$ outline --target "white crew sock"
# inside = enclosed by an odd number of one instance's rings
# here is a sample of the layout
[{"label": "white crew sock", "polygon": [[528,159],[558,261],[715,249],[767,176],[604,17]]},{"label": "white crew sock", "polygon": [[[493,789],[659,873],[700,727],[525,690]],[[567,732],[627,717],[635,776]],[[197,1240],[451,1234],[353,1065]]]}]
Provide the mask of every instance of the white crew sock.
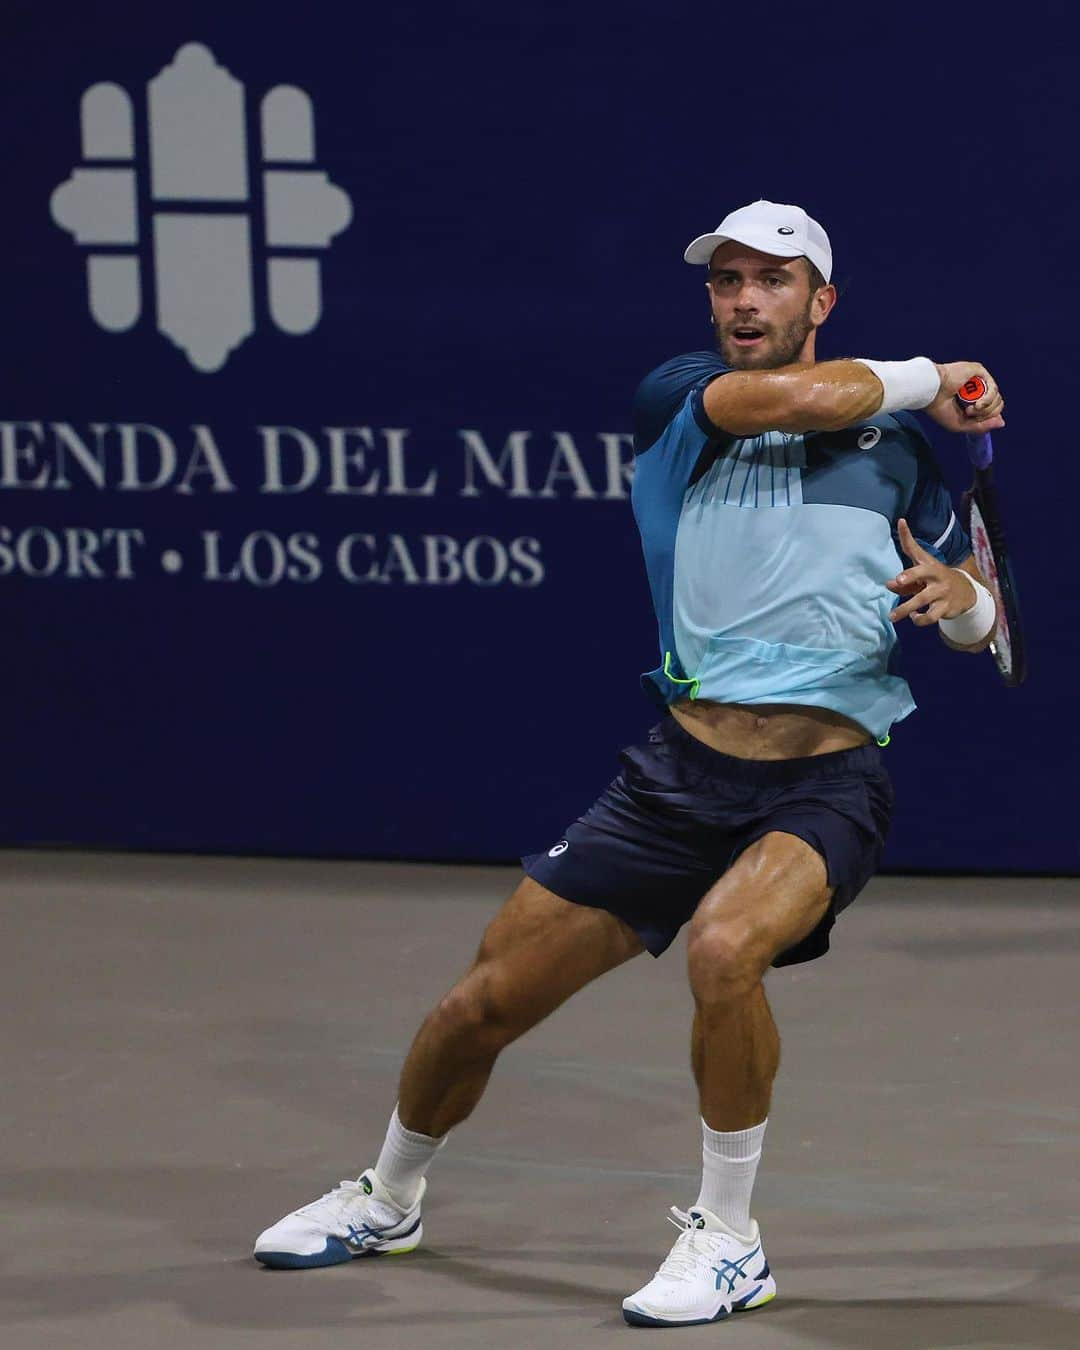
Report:
[{"label": "white crew sock", "polygon": [[751,1230],[750,1201],[768,1118],[757,1125],[737,1132],[721,1132],[713,1130],[702,1119],[703,1145],[703,1173],[700,1193],[696,1204],[712,1212],[739,1236],[748,1236]]},{"label": "white crew sock", "polygon": [[409,1209],[415,1201],[421,1181],[434,1158],[449,1137],[449,1133],[438,1139],[408,1130],[401,1124],[396,1105],[374,1170],[395,1201],[404,1210]]}]

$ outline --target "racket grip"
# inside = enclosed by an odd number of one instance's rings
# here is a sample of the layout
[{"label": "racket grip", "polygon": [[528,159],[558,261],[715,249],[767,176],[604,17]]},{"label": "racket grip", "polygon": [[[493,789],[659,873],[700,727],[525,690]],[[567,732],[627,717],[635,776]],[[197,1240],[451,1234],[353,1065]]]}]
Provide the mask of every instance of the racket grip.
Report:
[{"label": "racket grip", "polygon": [[992,462],[993,454],[990,432],[982,433],[965,434],[965,439],[968,455],[973,465],[978,469],[987,469]]},{"label": "racket grip", "polygon": [[[964,434],[969,457],[973,465],[978,469],[985,469],[991,464],[993,455],[991,438],[989,432]],[[957,392],[955,396],[958,403],[964,406],[976,403],[986,392],[987,388],[985,381],[978,375],[968,380]]]}]

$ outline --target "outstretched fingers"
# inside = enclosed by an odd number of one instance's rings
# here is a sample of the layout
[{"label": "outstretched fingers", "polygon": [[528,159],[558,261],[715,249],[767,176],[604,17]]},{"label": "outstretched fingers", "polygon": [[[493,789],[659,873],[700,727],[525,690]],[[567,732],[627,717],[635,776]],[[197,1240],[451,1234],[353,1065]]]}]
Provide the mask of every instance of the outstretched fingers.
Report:
[{"label": "outstretched fingers", "polygon": [[902,571],[894,578],[885,582],[886,588],[894,594],[911,598],[893,609],[889,616],[891,622],[895,624],[912,615],[913,621],[921,625],[927,621],[916,613],[938,600],[939,595],[926,595],[927,588],[940,580],[940,566],[937,561],[915,538],[905,518],[900,518],[897,523],[897,533],[902,550],[909,559],[912,565]]},{"label": "outstretched fingers", "polygon": [[897,606],[890,612],[889,619],[894,625],[909,616],[919,626],[927,620],[918,612],[923,610],[928,606],[933,606],[940,603],[944,608],[945,602],[941,596],[927,596],[925,586],[915,596],[904,603]]},{"label": "outstretched fingers", "polygon": [[898,536],[904,553],[913,563],[923,563],[935,561],[930,553],[919,544],[911,531],[905,518],[900,518],[897,523]]}]

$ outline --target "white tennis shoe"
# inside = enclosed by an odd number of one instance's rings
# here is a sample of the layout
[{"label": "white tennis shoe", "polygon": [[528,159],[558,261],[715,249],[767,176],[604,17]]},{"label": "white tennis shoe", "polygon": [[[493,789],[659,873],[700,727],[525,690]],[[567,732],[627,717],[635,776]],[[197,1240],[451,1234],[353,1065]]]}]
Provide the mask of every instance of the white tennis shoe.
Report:
[{"label": "white tennis shoe", "polygon": [[423,1179],[416,1200],[407,1212],[396,1205],[372,1168],[355,1180],[345,1180],[319,1199],[284,1217],[256,1239],[254,1257],[268,1267],[292,1269],[335,1265],[357,1257],[382,1254],[401,1254],[414,1250],[422,1240],[421,1203],[427,1184]]},{"label": "white tennis shoe", "polygon": [[723,1320],[733,1313],[758,1307],[775,1298],[776,1286],[763,1252],[759,1230],[755,1221],[748,1239],[737,1235],[708,1210],[696,1206],[687,1213],[672,1206],[669,1221],[682,1230],[671,1251],[650,1282],[622,1302],[624,1319],[629,1325],[654,1327],[703,1324]]}]

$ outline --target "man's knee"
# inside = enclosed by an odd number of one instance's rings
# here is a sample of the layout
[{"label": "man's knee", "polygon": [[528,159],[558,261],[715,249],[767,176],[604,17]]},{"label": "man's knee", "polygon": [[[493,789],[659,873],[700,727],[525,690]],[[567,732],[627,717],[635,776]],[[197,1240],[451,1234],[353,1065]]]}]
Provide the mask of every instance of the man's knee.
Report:
[{"label": "man's knee", "polygon": [[690,925],[688,958],[691,987],[698,1004],[722,1003],[742,999],[760,982],[775,957],[811,932],[826,911],[832,894],[823,857],[801,838],[775,831],[752,844],[701,903]]},{"label": "man's knee", "polygon": [[482,955],[477,962],[437,1005],[431,1016],[437,1030],[460,1046],[470,1047],[479,1057],[498,1052],[526,1030],[515,1010],[506,983],[495,962],[484,960]]},{"label": "man's knee", "polygon": [[762,931],[747,918],[740,916],[724,917],[714,916],[695,923],[691,928],[688,941],[688,969],[690,986],[696,1002],[705,1006],[734,1002],[746,997],[764,977],[772,956]]}]

